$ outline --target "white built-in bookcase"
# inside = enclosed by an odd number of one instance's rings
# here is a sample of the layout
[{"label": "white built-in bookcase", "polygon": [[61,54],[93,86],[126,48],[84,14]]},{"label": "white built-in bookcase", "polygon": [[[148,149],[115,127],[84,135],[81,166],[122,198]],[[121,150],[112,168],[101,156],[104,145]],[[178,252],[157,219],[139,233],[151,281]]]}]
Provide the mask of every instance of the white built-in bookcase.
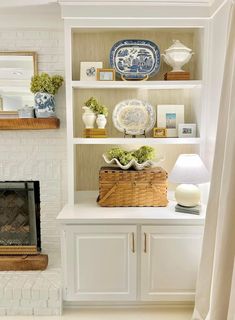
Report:
[{"label": "white built-in bookcase", "polygon": [[[87,20],[67,19],[65,23],[66,78],[67,139],[68,147],[68,201],[71,206],[79,201],[79,191],[93,191],[98,189],[98,170],[104,163],[102,159],[102,153],[115,145],[124,145],[129,149],[135,146],[148,145],[155,147],[157,152],[165,157],[162,166],[169,172],[180,153],[199,153],[203,156],[205,152],[204,145],[206,128],[207,86],[208,51],[210,30],[208,21],[201,19],[154,19],[150,21],[145,19],[128,21],[123,20],[115,21],[115,27],[111,19]],[[190,71],[191,81],[163,81],[164,72],[170,71],[170,67],[162,61],[159,73],[148,81],[123,81],[119,80],[112,82],[90,82],[80,81],[80,61],[103,61],[103,68],[109,68],[109,56],[110,50],[114,43],[122,39],[148,39],[158,44],[162,53],[171,45],[173,39],[178,39],[193,50],[195,54],[189,63],[185,67],[185,71]],[[171,138],[159,139],[150,137],[144,138],[123,138],[122,134],[115,129],[112,123],[112,112],[117,102],[131,98],[136,98],[148,101],[156,108],[158,104],[185,104],[185,123],[197,123],[197,138]],[[91,96],[95,96],[109,108],[109,113],[107,127],[109,138],[92,139],[83,138],[82,107],[84,102]],[[169,185],[170,190],[175,186]]]}]

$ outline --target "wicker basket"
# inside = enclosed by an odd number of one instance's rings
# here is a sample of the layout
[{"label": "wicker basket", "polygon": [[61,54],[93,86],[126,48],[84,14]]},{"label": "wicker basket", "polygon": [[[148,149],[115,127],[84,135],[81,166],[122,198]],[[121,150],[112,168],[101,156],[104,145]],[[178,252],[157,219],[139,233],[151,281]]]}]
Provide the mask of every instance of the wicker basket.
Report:
[{"label": "wicker basket", "polygon": [[153,168],[140,171],[132,170],[122,170],[118,168],[108,167],[101,167],[99,174],[99,196],[97,201],[100,206],[109,207],[154,207],[167,206],[168,202],[167,197],[167,172],[163,169],[159,167],[157,168]]}]

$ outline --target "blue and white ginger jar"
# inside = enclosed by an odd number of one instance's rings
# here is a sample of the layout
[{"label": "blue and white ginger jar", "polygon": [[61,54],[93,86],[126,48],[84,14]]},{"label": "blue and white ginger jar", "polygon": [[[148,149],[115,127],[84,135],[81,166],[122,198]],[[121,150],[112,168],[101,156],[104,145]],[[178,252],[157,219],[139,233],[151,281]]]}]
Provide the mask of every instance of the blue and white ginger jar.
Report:
[{"label": "blue and white ginger jar", "polygon": [[37,92],[35,95],[34,99],[35,103],[35,113],[37,118],[43,118],[54,117],[56,116],[55,111],[55,100],[54,95],[47,93],[41,92]]}]

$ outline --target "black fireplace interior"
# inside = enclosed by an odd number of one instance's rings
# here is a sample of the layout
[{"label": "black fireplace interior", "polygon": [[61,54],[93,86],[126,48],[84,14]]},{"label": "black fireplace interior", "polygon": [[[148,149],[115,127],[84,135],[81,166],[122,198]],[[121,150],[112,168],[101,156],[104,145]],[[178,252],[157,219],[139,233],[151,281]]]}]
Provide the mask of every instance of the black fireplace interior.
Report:
[{"label": "black fireplace interior", "polygon": [[40,186],[39,181],[5,181],[0,183],[0,246],[36,246],[38,251],[41,251],[40,213]]}]

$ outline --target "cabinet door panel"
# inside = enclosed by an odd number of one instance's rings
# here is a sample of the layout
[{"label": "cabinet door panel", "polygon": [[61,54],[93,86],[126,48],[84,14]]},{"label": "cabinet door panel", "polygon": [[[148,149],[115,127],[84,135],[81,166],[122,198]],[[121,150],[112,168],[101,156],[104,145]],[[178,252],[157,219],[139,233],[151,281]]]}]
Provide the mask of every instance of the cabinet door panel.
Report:
[{"label": "cabinet door panel", "polygon": [[71,265],[68,276],[68,288],[67,295],[70,299],[79,301],[84,300],[101,300],[105,301],[114,300],[134,300],[136,297],[136,255],[133,249],[133,242],[136,238],[136,226],[73,226],[68,228],[68,240],[67,245],[69,253],[68,256],[68,264]]},{"label": "cabinet door panel", "polygon": [[185,301],[194,299],[194,295],[197,272],[201,249],[203,227],[199,226],[154,226],[144,226],[142,229],[142,243],[141,266],[141,294],[142,300],[171,301]]}]

